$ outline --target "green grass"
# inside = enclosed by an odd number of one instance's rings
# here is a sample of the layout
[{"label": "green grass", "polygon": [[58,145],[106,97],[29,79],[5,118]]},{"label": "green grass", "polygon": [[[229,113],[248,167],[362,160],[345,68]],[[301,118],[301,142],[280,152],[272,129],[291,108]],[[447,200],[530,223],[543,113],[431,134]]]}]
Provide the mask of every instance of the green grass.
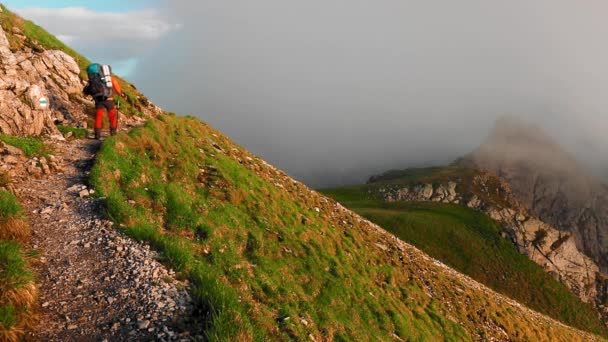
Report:
[{"label": "green grass", "polygon": [[370,183],[391,184],[401,184],[418,183],[433,184],[444,183],[449,180],[465,179],[475,175],[477,171],[470,169],[454,166],[456,167],[440,167],[418,168],[414,168],[402,170],[392,170],[380,175],[370,178]]},{"label": "green grass", "polygon": [[[195,119],[165,116],[149,121],[146,126],[104,141],[91,174],[91,181],[99,196],[105,198],[106,215],[122,226],[128,235],[149,244],[161,253],[163,260],[192,281],[193,297],[204,315],[199,322],[209,340],[303,340],[312,335],[318,340],[394,340],[396,335],[405,340],[435,340],[458,341],[475,339],[479,330],[486,334],[492,332],[471,318],[481,306],[515,336],[532,339],[557,333],[554,326],[540,330],[529,325],[516,308],[498,304],[470,289],[462,290],[470,296],[469,304],[453,288],[459,281],[441,274],[426,279],[421,269],[433,273],[434,266],[412,254],[406,255],[411,261],[403,264],[397,254],[388,255],[376,246],[379,237],[360,222],[346,214],[329,214],[332,209],[315,210],[325,206],[322,197],[271,169],[213,129]],[[431,284],[439,300],[428,296],[424,284]],[[563,336],[576,336],[565,330]]]},{"label": "green grass", "polygon": [[[457,339],[465,338],[464,330],[447,320],[431,306],[419,318],[403,314],[392,320],[385,311],[401,312],[400,304],[388,296],[377,299],[363,294],[369,292],[371,277],[356,272],[347,255],[337,251],[337,247],[321,248],[320,231],[339,237],[340,232],[330,227],[304,207],[234,160],[219,153],[201,137],[209,137],[212,132],[207,126],[191,119],[176,119],[167,117],[164,122],[149,122],[146,128],[134,130],[128,137],[107,139],[99,153],[98,162],[92,172],[92,181],[99,193],[107,198],[108,216],[128,226],[127,233],[160,249],[166,261],[178,270],[186,273],[195,284],[194,294],[199,306],[209,313],[207,320],[207,336],[212,339],[235,337],[284,340],[316,332],[333,338],[360,339],[376,336],[388,339],[399,324],[419,320],[429,320],[418,324],[428,326],[428,337],[453,336]],[[316,323],[314,328],[302,325],[299,316]],[[354,302],[362,299],[364,304],[352,311]],[[127,203],[128,198],[137,201],[133,207]],[[303,215],[308,218],[307,226],[301,223]],[[200,176],[200,168],[208,170],[206,175]],[[371,267],[367,272],[379,272],[379,268]],[[400,326],[400,330],[407,331],[406,326]],[[353,287],[344,286],[347,280]]]},{"label": "green grass", "polygon": [[45,156],[50,155],[51,151],[49,147],[45,145],[42,139],[37,137],[21,137],[4,134],[0,134],[0,141],[12,146],[16,147],[23,151],[23,153],[29,157],[36,156]]},{"label": "green grass", "polygon": [[7,305],[0,306],[0,325],[4,327],[6,329],[10,329],[14,327],[16,322],[15,317],[15,309],[11,304]]},{"label": "green grass", "polygon": [[0,191],[0,220],[5,221],[11,218],[20,218],[22,215],[22,209],[20,205],[14,195],[7,191]]},{"label": "green grass", "polygon": [[64,135],[65,135],[71,132],[73,137],[77,139],[83,139],[87,137],[88,133],[87,129],[81,128],[77,128],[69,126],[60,125],[56,127],[58,128],[58,130]]},{"label": "green grass", "polygon": [[[36,289],[33,285],[34,277],[29,267],[25,248],[17,241],[0,239],[0,340],[14,341],[19,339],[31,322],[31,310],[36,298]],[[0,236],[6,236],[16,232],[15,229],[28,229],[22,221],[22,209],[13,195],[6,191],[0,191]],[[20,231],[18,235],[26,235],[25,231]]]},{"label": "green grass", "polygon": [[[514,245],[502,237],[500,225],[485,215],[462,206],[432,203],[410,203],[406,202],[386,203],[371,196],[367,186],[328,190],[323,192],[344,205],[383,227],[402,239],[416,246],[435,258],[468,275],[480,282],[536,310],[574,327],[606,335],[607,330],[592,306],[584,303],[563,285],[548,274],[539,266],[517,251]],[[415,180],[424,175],[422,171],[416,170]],[[403,180],[402,173],[397,178]]]},{"label": "green grass", "polygon": [[33,277],[32,273],[28,270],[28,266],[23,253],[22,248],[18,243],[11,241],[0,241],[0,279],[2,279],[0,288],[5,292],[11,289],[17,289],[22,287],[32,281]]}]

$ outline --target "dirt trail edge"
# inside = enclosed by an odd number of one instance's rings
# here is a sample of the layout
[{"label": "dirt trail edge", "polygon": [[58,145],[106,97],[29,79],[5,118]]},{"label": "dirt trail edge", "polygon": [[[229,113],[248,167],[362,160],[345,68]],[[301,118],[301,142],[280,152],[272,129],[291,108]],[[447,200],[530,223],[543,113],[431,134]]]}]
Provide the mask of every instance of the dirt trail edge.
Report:
[{"label": "dirt trail edge", "polygon": [[36,267],[40,292],[39,324],[30,339],[44,341],[61,341],[190,340],[197,338],[185,329],[189,324],[183,321],[184,317],[191,317],[192,305],[187,282],[177,280],[173,271],[167,269],[158,262],[156,253],[147,246],[125,237],[107,221],[101,217],[101,200],[87,197],[88,174],[101,142],[90,140],[78,140],[70,142],[55,142],[56,158],[64,168],[64,172],[45,175],[38,179],[30,177],[15,185],[15,191],[28,214],[33,230],[33,247],[40,255]]}]

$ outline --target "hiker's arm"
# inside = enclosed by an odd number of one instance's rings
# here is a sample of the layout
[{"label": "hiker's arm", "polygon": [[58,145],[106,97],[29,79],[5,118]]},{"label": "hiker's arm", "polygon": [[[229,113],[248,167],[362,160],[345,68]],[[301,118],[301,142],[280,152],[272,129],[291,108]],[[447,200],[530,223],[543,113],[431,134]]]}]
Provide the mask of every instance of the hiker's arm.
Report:
[{"label": "hiker's arm", "polygon": [[116,77],[112,76],[112,84],[115,92],[120,95],[122,96],[123,94],[123,92],[118,79]]}]

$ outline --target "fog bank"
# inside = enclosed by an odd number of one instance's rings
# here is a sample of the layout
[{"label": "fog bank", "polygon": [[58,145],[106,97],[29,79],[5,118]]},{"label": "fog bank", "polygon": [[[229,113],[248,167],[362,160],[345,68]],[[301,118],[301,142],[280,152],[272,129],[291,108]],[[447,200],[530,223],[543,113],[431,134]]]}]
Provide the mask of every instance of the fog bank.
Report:
[{"label": "fog bank", "polygon": [[601,175],[606,166],[607,128],[608,88],[608,23],[605,19],[608,3],[597,1],[516,0],[505,2],[474,0],[408,0],[310,0],[306,1],[260,0],[193,1],[174,0],[165,2],[164,14],[168,22],[180,24],[182,29],[171,33],[139,63],[132,80],[158,104],[168,110],[197,116],[224,132],[243,146],[312,186],[327,186],[362,182],[370,175],[391,168],[446,163],[474,149],[489,132],[496,118],[505,115],[519,115],[539,124],[589,167]]}]

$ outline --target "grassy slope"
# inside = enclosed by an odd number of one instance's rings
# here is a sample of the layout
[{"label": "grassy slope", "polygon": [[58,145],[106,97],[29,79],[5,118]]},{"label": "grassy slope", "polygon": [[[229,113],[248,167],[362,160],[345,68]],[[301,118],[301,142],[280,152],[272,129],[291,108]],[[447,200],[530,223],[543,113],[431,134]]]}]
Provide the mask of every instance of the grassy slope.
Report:
[{"label": "grassy slope", "polygon": [[375,183],[364,186],[329,190],[323,191],[327,195],[372,221],[380,225],[402,239],[418,247],[430,255],[498,291],[536,310],[572,326],[606,335],[606,328],[591,305],[583,303],[562,284],[555,280],[540,267],[526,257],[518,253],[515,246],[500,236],[501,226],[485,215],[462,206],[433,203],[386,203],[370,195],[370,189],[392,185],[410,185],[418,183],[441,183],[450,180],[470,180],[475,171],[457,168],[431,168],[389,172],[375,179]]},{"label": "grassy slope", "polygon": [[564,327],[533,319],[516,307],[476,290],[409,247],[402,252],[392,247],[378,248],[378,240],[384,245],[394,244],[392,239],[346,211],[340,211],[332,203],[254,157],[208,126],[194,119],[165,116],[129,133],[111,138],[104,142],[91,176],[94,187],[106,200],[108,215],[121,225],[129,235],[148,242],[162,253],[166,261],[193,281],[193,292],[203,313],[206,334],[213,340],[283,340],[308,338],[342,340],[393,340],[396,336],[413,340],[469,340],[494,334],[486,324],[499,326],[514,338],[533,340],[584,340],[583,336]]},{"label": "grassy slope", "polygon": [[18,341],[30,326],[32,318],[32,309],[37,297],[37,291],[33,281],[33,275],[29,269],[26,255],[21,245],[29,240],[29,228],[22,218],[22,210],[13,195],[3,190],[0,193],[0,341]]},{"label": "grassy slope", "polygon": [[[24,47],[28,47],[35,51],[40,51],[41,49],[52,50],[61,50],[74,58],[81,69],[81,78],[86,80],[86,68],[91,62],[87,59],[66,45],[58,39],[39,26],[32,22],[24,19],[9,11],[5,6],[0,4],[3,11],[0,15],[0,24],[6,32],[12,50],[16,51],[20,50]],[[118,77],[121,86],[126,95],[126,101],[121,101],[121,112],[127,115],[142,115],[142,107],[149,103],[147,99],[130,83],[123,79]],[[27,38],[24,42],[12,32],[15,27],[19,29]]]}]

